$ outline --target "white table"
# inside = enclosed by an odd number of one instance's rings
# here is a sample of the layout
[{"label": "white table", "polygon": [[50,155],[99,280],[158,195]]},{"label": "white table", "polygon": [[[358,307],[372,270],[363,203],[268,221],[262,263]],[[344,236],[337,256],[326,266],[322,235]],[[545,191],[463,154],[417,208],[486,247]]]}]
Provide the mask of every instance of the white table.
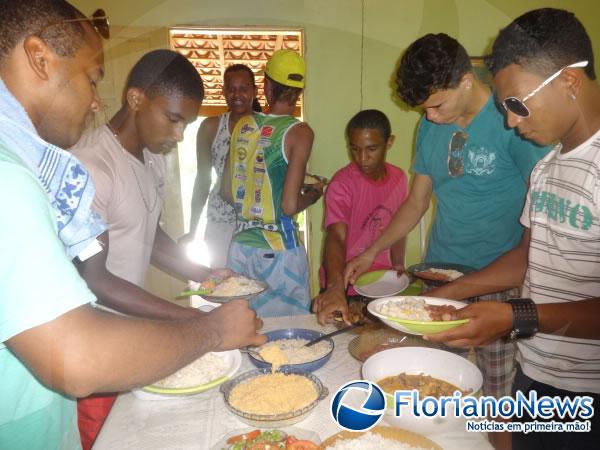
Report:
[{"label": "white table", "polygon": [[[241,428],[249,428],[246,424],[238,420],[225,406],[222,393],[217,388],[191,398],[181,398],[158,401],[141,400],[129,393],[120,394],[100,433],[92,450],[139,450],[168,449],[172,450],[195,449],[209,449],[218,442],[226,434]],[[360,371],[361,363],[357,361],[348,353],[347,346],[351,339],[357,335],[353,333],[344,333],[333,338],[335,343],[335,349],[330,360],[314,374],[329,388],[329,396],[318,404],[314,411],[303,421],[294,426],[314,431],[323,439],[341,430],[331,417],[329,411],[331,397],[341,385],[348,381],[361,378]],[[485,433],[469,433],[465,431],[459,431],[429,437],[446,450],[463,450],[467,449],[492,450]],[[326,332],[335,330],[332,326],[322,327],[318,324],[314,315],[273,318],[265,319],[264,331],[285,328],[307,328],[320,330]],[[239,374],[254,368],[245,354]]]}]

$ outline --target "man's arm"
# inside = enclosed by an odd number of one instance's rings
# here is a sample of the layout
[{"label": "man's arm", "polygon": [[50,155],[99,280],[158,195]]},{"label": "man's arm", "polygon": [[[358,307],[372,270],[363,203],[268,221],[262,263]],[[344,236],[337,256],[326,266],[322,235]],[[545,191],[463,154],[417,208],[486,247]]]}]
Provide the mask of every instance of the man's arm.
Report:
[{"label": "man's arm", "polygon": [[151,258],[152,264],[165,271],[185,281],[189,280],[202,281],[211,275],[212,270],[205,266],[191,262],[186,254],[185,250],[169,237],[158,223],[156,231]]},{"label": "man's arm", "polygon": [[345,294],[345,288],[343,280],[343,272],[346,260],[346,246],[347,224],[340,222],[327,226],[327,232],[325,240],[324,265],[327,273],[327,283],[326,290],[315,298],[313,302],[313,310],[317,315],[318,322],[323,325],[332,321],[334,311],[340,311],[343,319],[348,325],[350,322],[348,306]]},{"label": "man's arm", "polygon": [[370,247],[366,251],[349,261],[344,272],[344,281],[346,285],[349,283],[353,284],[359,276],[368,270],[371,266],[377,254],[393,245],[398,241],[405,238],[423,216],[427,210],[431,201],[432,189],[432,182],[430,177],[426,175],[416,174],[414,177],[410,193],[406,201],[402,203],[389,224],[384,231]]},{"label": "man's arm", "polygon": [[211,147],[217,132],[219,123],[219,117],[209,117],[203,121],[197,133],[196,144],[197,171],[192,194],[190,224],[189,232],[180,238],[179,242],[185,244],[194,240],[195,235],[202,211],[208,197],[211,183]]},{"label": "man's arm", "polygon": [[264,336],[256,334],[256,313],[248,307],[247,300],[231,302],[195,319],[179,321],[159,321],[122,317],[97,310],[88,304],[72,310],[45,324],[28,329],[7,340],[6,344],[41,382],[53,389],[74,397],[84,397],[92,393],[121,391],[151,383],[165,377],[209,351],[222,351],[248,345],[262,345],[266,340]]},{"label": "man's arm", "polygon": [[192,318],[200,313],[195,309],[182,307],[162,299],[125,280],[115,276],[106,269],[106,261],[109,249],[109,240],[108,231],[97,237],[103,244],[104,250],[83,262],[76,265],[80,274],[85,280],[88,286],[98,298],[98,303],[125,314],[138,317],[169,320]]},{"label": "man's arm", "polygon": [[406,242],[408,238],[404,237],[392,245],[390,249],[391,263],[393,268],[399,272],[404,272],[405,268],[405,260]]},{"label": "man's arm", "polygon": [[530,239],[530,229],[526,228],[519,243],[512,249],[481,270],[461,277],[456,280],[428,292],[427,296],[432,296],[453,299],[463,299],[502,291],[522,285],[527,268]]},{"label": "man's arm", "polygon": [[305,123],[299,123],[291,128],[286,135],[284,146],[284,150],[288,160],[288,167],[285,179],[284,187],[281,204],[283,213],[289,216],[293,216],[318,200],[322,194],[322,187],[309,190],[303,196],[300,191],[305,177],[306,167],[311,152],[314,136],[312,129]]}]

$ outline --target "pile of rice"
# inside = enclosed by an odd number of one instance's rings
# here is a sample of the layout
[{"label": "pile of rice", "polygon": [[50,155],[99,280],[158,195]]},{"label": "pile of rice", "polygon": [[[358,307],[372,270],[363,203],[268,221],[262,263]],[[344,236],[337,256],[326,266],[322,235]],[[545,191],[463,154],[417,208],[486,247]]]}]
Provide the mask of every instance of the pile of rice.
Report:
[{"label": "pile of rice", "polygon": [[464,275],[462,272],[452,269],[429,268],[426,272],[427,272],[444,275],[448,281],[453,281],[463,276]]},{"label": "pile of rice", "polygon": [[254,294],[263,290],[263,285],[257,281],[243,276],[233,276],[228,278],[218,285],[210,294],[213,296],[221,296],[225,297],[247,295]]},{"label": "pile of rice", "polygon": [[394,440],[382,437],[382,436],[376,433],[368,432],[357,438],[351,439],[337,440],[334,445],[326,447],[326,450],[395,450],[425,450],[421,447],[416,447]]},{"label": "pile of rice", "polygon": [[426,303],[424,299],[417,297],[406,297],[400,300],[391,300],[384,303],[379,307],[379,312],[383,315],[406,320],[425,321],[431,321],[432,319],[426,308]]},{"label": "pile of rice", "polygon": [[317,360],[326,355],[331,349],[331,344],[327,341],[321,341],[309,347],[304,347],[309,341],[305,339],[281,339],[277,340],[271,341],[260,347],[261,356],[264,350],[268,350],[272,347],[278,347],[281,351],[287,357],[287,361],[282,364],[301,364]]},{"label": "pile of rice", "polygon": [[169,376],[153,384],[153,386],[172,389],[175,388],[186,388],[204,385],[225,375],[228,368],[224,359],[213,353],[207,353],[201,357]]}]

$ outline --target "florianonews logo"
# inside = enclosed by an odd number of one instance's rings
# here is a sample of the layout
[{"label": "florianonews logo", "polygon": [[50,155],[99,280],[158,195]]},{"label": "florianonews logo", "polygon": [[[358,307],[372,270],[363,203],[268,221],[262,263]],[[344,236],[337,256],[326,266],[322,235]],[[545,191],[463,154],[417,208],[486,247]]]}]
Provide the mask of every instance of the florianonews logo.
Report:
[{"label": "florianonews logo", "polygon": [[364,431],[370,429],[380,421],[384,414],[386,405],[384,393],[377,384],[364,380],[354,380],[342,386],[336,393],[331,402],[331,413],[334,420],[339,426],[349,431]]}]

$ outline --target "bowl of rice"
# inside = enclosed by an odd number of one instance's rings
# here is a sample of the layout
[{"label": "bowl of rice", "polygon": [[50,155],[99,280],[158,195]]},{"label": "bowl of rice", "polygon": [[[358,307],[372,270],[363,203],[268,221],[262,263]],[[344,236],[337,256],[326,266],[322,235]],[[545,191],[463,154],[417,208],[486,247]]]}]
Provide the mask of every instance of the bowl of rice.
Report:
[{"label": "bowl of rice", "polygon": [[240,368],[242,360],[240,350],[232,350],[223,352],[209,352],[165,378],[143,388],[132,390],[133,394],[142,399],[163,399],[200,394],[217,386],[232,378]]},{"label": "bowl of rice", "polygon": [[387,325],[395,329],[409,334],[418,335],[438,333],[457,327],[468,322],[468,319],[441,321],[433,320],[427,306],[449,306],[459,310],[468,304],[454,300],[420,296],[396,296],[378,299],[373,301],[368,304],[368,311]]},{"label": "bowl of rice", "polygon": [[[323,333],[315,330],[294,328],[271,331],[263,334],[267,337],[267,343],[260,347],[253,349],[260,353],[270,349],[275,346],[278,347],[285,356],[285,363],[280,366],[282,370],[291,369],[311,372],[320,368],[330,359],[334,348],[334,343],[332,339],[328,338],[309,347],[305,347],[306,343],[323,335]],[[249,358],[253,365],[259,368],[269,369],[272,367],[271,363],[260,359],[252,354],[248,354]]]},{"label": "bowl of rice", "polygon": [[305,419],[314,409],[320,401],[327,397],[329,391],[315,374],[292,369],[287,369],[272,373],[270,369],[257,369],[244,373],[221,385],[220,390],[223,394],[225,403],[228,409],[242,421],[257,428],[279,428],[295,424]]}]

